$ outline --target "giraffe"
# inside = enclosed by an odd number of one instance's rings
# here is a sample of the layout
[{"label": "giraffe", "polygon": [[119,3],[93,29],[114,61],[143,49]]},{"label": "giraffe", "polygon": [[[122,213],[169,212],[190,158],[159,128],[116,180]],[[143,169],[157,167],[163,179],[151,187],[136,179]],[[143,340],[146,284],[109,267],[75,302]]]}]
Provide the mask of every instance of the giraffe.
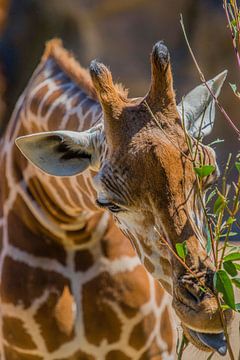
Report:
[{"label": "giraffe", "polygon": [[[108,210],[123,233],[130,239],[143,265],[172,297],[172,305],[181,322],[185,335],[198,348],[205,351],[216,351],[221,355],[226,355],[227,349],[216,298],[213,293],[213,277],[215,269],[211,258],[207,255],[204,228],[203,210],[196,190],[196,178],[192,164],[189,158],[189,149],[186,142],[186,135],[182,125],[183,119],[193,144],[204,165],[214,165],[214,172],[203,181],[204,191],[217,179],[219,173],[214,150],[193,138],[199,135],[204,136],[212,130],[215,113],[214,102],[205,85],[201,85],[188,94],[181,104],[177,107],[174,93],[169,51],[162,41],[153,46],[151,57],[152,78],[149,91],[144,98],[129,99],[124,91],[114,84],[110,70],[105,65],[94,60],[90,65],[90,73],[93,84],[103,111],[103,121],[83,132],[63,131],[53,131],[43,132],[18,138],[16,142],[25,157],[47,174],[63,178],[83,173],[88,169],[97,172],[93,179],[96,192],[96,202],[99,207]],[[175,249],[176,243],[186,242],[187,250],[186,263],[194,275],[190,274],[169,249]],[[214,94],[218,96],[226,75],[226,70],[208,83]],[[225,310],[225,316],[229,326],[234,315],[231,310]],[[196,278],[211,291],[203,291]],[[162,238],[169,244],[168,248]]]},{"label": "giraffe", "polygon": [[110,214],[104,210],[99,209],[95,202],[95,193],[92,182],[93,171],[87,171],[82,175],[69,179],[57,179],[46,175],[26,161],[14,144],[15,137],[35,132],[65,129],[82,131],[100,122],[102,118],[102,111],[89,75],[62,46],[60,41],[54,40],[47,45],[41,61],[17,104],[5,134],[0,142],[0,161],[2,172],[0,187],[0,245],[1,301],[0,346],[1,360],[84,360],[173,359],[176,334],[169,296],[143,267],[128,239],[118,230]]}]

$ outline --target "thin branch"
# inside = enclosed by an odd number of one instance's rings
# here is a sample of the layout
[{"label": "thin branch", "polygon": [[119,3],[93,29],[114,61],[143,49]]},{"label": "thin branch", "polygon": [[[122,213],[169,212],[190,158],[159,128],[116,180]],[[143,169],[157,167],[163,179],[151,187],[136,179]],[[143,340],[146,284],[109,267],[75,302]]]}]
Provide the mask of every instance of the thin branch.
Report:
[{"label": "thin branch", "polygon": [[236,132],[238,136],[238,140],[240,140],[240,131],[231,119],[229,115],[227,113],[214,94],[211,89],[207,82],[203,73],[196,59],[192,49],[189,42],[186,32],[183,20],[182,14],[180,14],[180,22],[183,32],[188,48],[196,67],[200,77],[200,79],[202,82],[206,87],[213,98],[215,102],[219,109],[235,132]]}]

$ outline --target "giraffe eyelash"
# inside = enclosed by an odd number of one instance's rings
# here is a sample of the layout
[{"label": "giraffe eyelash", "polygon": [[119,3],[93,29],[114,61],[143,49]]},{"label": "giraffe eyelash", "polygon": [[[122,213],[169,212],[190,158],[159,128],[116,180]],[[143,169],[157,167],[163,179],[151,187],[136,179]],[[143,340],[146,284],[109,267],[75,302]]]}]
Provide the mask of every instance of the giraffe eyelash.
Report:
[{"label": "giraffe eyelash", "polygon": [[97,198],[96,201],[97,206],[101,207],[102,208],[106,208],[110,211],[114,213],[118,213],[119,212],[124,210],[119,206],[113,203],[109,202],[105,203],[106,202],[100,202]]}]

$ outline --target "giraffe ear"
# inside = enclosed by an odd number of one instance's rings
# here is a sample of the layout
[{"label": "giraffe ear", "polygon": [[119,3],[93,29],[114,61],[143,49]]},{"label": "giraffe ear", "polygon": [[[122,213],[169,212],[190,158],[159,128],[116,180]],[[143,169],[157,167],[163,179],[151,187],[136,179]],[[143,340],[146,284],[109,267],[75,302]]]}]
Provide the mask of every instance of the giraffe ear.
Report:
[{"label": "giraffe ear", "polygon": [[[182,119],[184,119],[185,126],[190,135],[197,137],[203,137],[209,134],[212,130],[214,124],[215,114],[215,102],[212,96],[206,86],[203,84],[198,86],[186,95],[181,103],[177,107],[180,115]],[[215,97],[219,96],[222,86],[226,78],[227,74],[227,70],[225,70],[207,83]]]},{"label": "giraffe ear", "polygon": [[72,176],[81,173],[89,167],[96,169],[98,162],[97,140],[101,132],[97,127],[84,132],[56,131],[34,134],[20,137],[15,140],[16,144],[24,156],[31,162],[45,173],[56,176]]}]

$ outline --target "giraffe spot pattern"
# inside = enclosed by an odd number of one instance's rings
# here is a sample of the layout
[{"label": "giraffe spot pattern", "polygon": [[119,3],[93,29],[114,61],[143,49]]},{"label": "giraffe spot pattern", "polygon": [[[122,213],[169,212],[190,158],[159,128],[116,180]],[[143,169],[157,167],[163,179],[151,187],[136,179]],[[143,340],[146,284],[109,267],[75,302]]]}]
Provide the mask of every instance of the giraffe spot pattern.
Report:
[{"label": "giraffe spot pattern", "polygon": [[151,313],[145,316],[133,329],[130,335],[129,341],[129,345],[133,347],[135,349],[140,350],[144,345],[147,342],[149,334],[151,333],[155,325],[156,319],[153,313],[151,311]]},{"label": "giraffe spot pattern", "polygon": [[[56,293],[51,293],[48,297],[47,301],[41,306],[34,317],[38,324],[41,331],[42,336],[45,342],[47,348],[50,353],[56,350],[63,344],[73,339],[74,335],[74,330],[72,329],[69,334],[63,332],[58,320],[55,315],[55,310],[59,300],[59,295],[55,294]],[[62,315],[67,316],[69,311]]]},{"label": "giraffe spot pattern", "polygon": [[[33,198],[44,211],[49,215],[53,217],[57,221],[61,220],[59,221],[65,222],[70,219],[57,202],[53,195],[50,186],[49,188],[49,183],[52,183],[51,178],[47,177],[48,181],[47,182],[42,181],[36,176],[32,176],[28,181],[28,187],[29,191],[32,195]],[[59,193],[62,192],[60,188]]]},{"label": "giraffe spot pattern", "polygon": [[21,304],[25,308],[29,308],[34,300],[41,296],[47,288],[61,294],[63,290],[64,286],[69,286],[69,281],[59,274],[53,271],[42,270],[41,268],[33,268],[20,261],[13,260],[7,255],[4,260],[1,281],[1,297],[3,302],[17,305]]},{"label": "giraffe spot pattern", "polygon": [[[49,108],[51,108],[52,104],[56,102],[60,96],[64,94],[64,89],[63,89],[59,87],[55,91],[51,92],[49,96],[47,97],[46,98],[44,102],[42,104],[40,117],[44,117],[46,116],[48,111],[49,111]],[[38,94],[35,95],[38,96]]]},{"label": "giraffe spot pattern", "polygon": [[3,316],[3,325],[2,329],[4,338],[8,343],[10,345],[25,349],[31,350],[36,349],[36,344],[34,344],[30,335],[25,328],[23,323],[22,320],[12,317],[7,316]]},{"label": "giraffe spot pattern", "polygon": [[82,229],[74,231],[66,231],[66,234],[72,242],[76,245],[80,245],[85,244],[91,241],[92,239],[92,235],[102,217],[102,212],[99,212],[94,214],[90,217],[88,219],[85,226]]},{"label": "giraffe spot pattern", "polygon": [[77,351],[75,354],[67,358],[63,358],[59,359],[59,358],[53,360],[98,360],[93,356],[88,354],[82,351]]},{"label": "giraffe spot pattern", "polygon": [[162,360],[166,357],[162,357],[162,352],[159,348],[155,340],[154,340],[147,350],[142,354],[138,360],[150,360],[148,359],[155,360]]},{"label": "giraffe spot pattern", "polygon": [[45,234],[43,232],[42,226],[38,223],[20,196],[18,195],[8,217],[8,229],[9,243],[17,248],[36,256],[41,257],[47,257],[58,261],[64,265],[66,261],[66,253],[62,246],[54,239],[50,238]]},{"label": "giraffe spot pattern", "polygon": [[173,333],[172,326],[170,320],[170,316],[169,311],[167,307],[166,306],[164,310],[162,313],[161,318],[160,329],[160,333],[163,339],[168,346],[168,352],[170,355],[172,351],[174,346],[173,341],[174,334]]}]

